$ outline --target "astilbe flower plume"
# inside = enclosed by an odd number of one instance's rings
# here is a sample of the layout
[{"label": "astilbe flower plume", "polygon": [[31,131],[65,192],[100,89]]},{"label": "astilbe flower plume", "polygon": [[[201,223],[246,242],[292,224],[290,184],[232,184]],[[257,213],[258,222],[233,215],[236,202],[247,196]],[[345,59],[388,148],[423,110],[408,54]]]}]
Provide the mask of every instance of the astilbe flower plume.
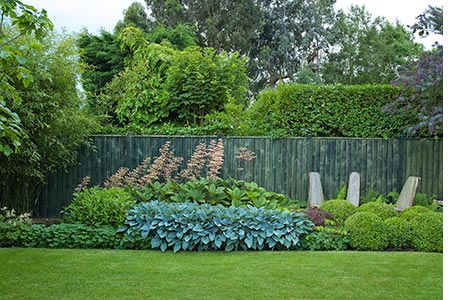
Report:
[{"label": "astilbe flower plume", "polygon": [[[159,150],[160,155],[155,157],[152,163],[150,157],[145,158],[142,163],[132,170],[126,167],[119,168],[116,173],[112,175],[104,181],[103,185],[105,188],[131,186],[143,187],[152,181],[161,180],[166,181],[171,180],[178,181],[191,180],[200,178],[205,170],[207,177],[217,177],[220,173],[224,160],[224,152],[223,139],[216,141],[212,140],[208,148],[204,142],[198,145],[188,162],[186,168],[182,170],[176,175],[175,175],[183,160],[183,157],[176,157],[170,148],[171,144],[169,141],[163,144]],[[75,189],[80,192],[89,182],[90,177],[86,177],[82,183]]]},{"label": "astilbe flower plume", "polygon": [[116,172],[116,173],[111,176],[104,181],[103,186],[106,188],[117,187],[121,187],[126,185],[125,180],[125,176],[128,174],[129,170],[129,169],[125,167],[120,167]]},{"label": "astilbe flower plume", "polygon": [[91,178],[90,176],[85,176],[82,180],[80,184],[78,184],[74,191],[76,193],[80,193],[85,189],[86,189],[90,182]]},{"label": "astilbe flower plume", "polygon": [[219,139],[218,142],[217,142],[213,140],[210,142],[210,146],[208,150],[208,155],[209,157],[207,167],[207,177],[211,177],[212,178],[217,177],[220,173],[224,160],[224,152],[223,139]]},{"label": "astilbe flower plume", "polygon": [[207,151],[206,144],[202,143],[197,145],[194,152],[191,157],[187,164],[186,168],[179,173],[178,177],[181,179],[193,180],[197,178],[201,177],[204,166],[208,156]]},{"label": "astilbe flower plume", "polygon": [[241,165],[241,162],[244,160],[247,167],[248,167],[251,161],[256,158],[255,153],[244,147],[240,147],[238,153],[236,153],[235,158],[239,159],[238,160],[238,169],[239,171],[243,171],[244,170],[244,166]]},{"label": "astilbe flower plume", "polygon": [[165,180],[170,180],[172,175],[178,168],[183,161],[183,157],[175,157],[174,152],[170,148],[170,143],[168,140],[160,149],[160,156],[156,157],[153,163],[150,167],[148,173],[141,179],[141,184],[144,185],[152,181],[159,179],[160,177]]}]

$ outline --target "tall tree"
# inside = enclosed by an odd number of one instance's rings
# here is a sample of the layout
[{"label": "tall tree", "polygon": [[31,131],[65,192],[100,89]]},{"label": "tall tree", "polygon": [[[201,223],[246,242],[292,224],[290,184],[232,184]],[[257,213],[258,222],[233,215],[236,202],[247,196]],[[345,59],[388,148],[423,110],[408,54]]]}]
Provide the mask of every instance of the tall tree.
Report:
[{"label": "tall tree", "polygon": [[229,0],[172,0],[168,1],[160,0],[145,0],[148,6],[155,23],[171,28],[175,28],[178,24],[190,24],[194,26],[198,45],[202,47],[211,47],[221,51],[226,51],[230,52],[237,51],[243,54],[248,54],[252,46],[252,42],[261,27],[260,12],[258,5],[252,0],[237,1]]},{"label": "tall tree", "polygon": [[173,48],[178,50],[182,50],[188,47],[196,46],[196,40],[192,26],[185,24],[180,24],[173,28],[169,28],[163,25],[159,25],[154,28],[150,34],[148,38],[150,42],[160,44],[164,43],[169,46]]},{"label": "tall tree", "polygon": [[254,52],[251,57],[254,58],[256,73],[255,80],[261,83],[273,85],[283,79],[293,79],[295,73],[310,64],[320,64],[332,43],[334,37],[330,30],[334,22],[335,14],[333,7],[335,0],[280,0],[278,1],[260,1],[264,25],[254,48]]},{"label": "tall tree", "polygon": [[140,29],[144,32],[150,32],[152,27],[151,21],[148,17],[145,7],[139,2],[133,2],[123,13],[123,20],[118,21],[116,25],[114,30],[116,34],[120,34],[120,33],[125,27],[132,26]]},{"label": "tall tree", "polygon": [[[23,135],[21,128],[20,117],[7,106],[7,102],[14,103],[19,103],[21,99],[20,95],[16,88],[12,83],[17,78],[21,81],[23,86],[27,86],[32,82],[33,78],[32,73],[24,65],[27,61],[26,54],[34,49],[41,47],[37,41],[21,45],[21,47],[15,47],[14,42],[21,37],[31,35],[35,35],[38,40],[42,39],[50,28],[51,30],[53,25],[47,16],[47,12],[44,10],[39,11],[34,7],[17,0],[10,0],[8,1],[0,1],[0,155],[4,155],[8,156],[18,149],[21,144],[21,139]],[[13,24],[16,30],[12,30],[9,24]]]},{"label": "tall tree", "polygon": [[333,7],[335,0],[280,0],[276,1],[256,0],[235,1],[231,0],[220,1],[202,0],[146,0],[152,16],[157,22],[170,27],[182,23],[189,23],[195,26],[197,40],[200,47],[210,47],[229,52],[236,51],[249,58],[249,67],[250,75],[253,79],[257,90],[262,88],[267,84],[274,84],[281,79],[292,78],[296,72],[311,63],[318,64],[331,44],[333,37],[329,30],[333,23],[335,14]]},{"label": "tall tree", "polygon": [[389,83],[398,76],[400,68],[417,58],[422,51],[422,46],[414,42],[412,33],[398,22],[392,24],[380,17],[373,19],[370,13],[366,11],[365,7],[352,5],[348,13],[340,11],[334,28],[337,40],[334,46],[337,50],[329,55],[329,59],[323,66],[322,75],[326,83],[360,84],[371,83]]},{"label": "tall tree", "polygon": [[150,12],[151,17],[155,24],[165,26],[169,28],[173,28],[180,24],[184,24],[189,23],[194,25],[195,21],[188,12],[191,9],[189,3],[194,2],[193,0],[145,0]]},{"label": "tall tree", "polygon": [[[406,129],[406,133],[411,136],[443,136],[443,46],[436,42],[432,50],[424,52],[419,59],[406,66],[401,72],[400,76],[393,83],[402,87],[402,91],[396,100],[385,108],[395,114],[406,111],[410,111],[417,115],[417,123],[413,126]],[[443,7],[429,7],[424,12],[417,17],[418,22],[411,26],[413,32],[417,33],[423,37],[431,33],[443,35]]]},{"label": "tall tree", "polygon": [[429,34],[434,34],[443,35],[443,7],[438,7],[428,6],[428,8],[421,14],[416,17],[417,21],[418,22],[411,26],[408,26],[412,29],[413,33],[417,33],[421,37],[429,36]]},{"label": "tall tree", "polygon": [[[25,88],[18,78],[12,79],[10,83],[20,95],[21,99],[20,103],[11,99],[7,100],[7,105],[20,117],[25,134],[22,142],[21,151],[0,159],[0,205],[14,208],[19,211],[29,211],[39,196],[39,192],[49,173],[61,168],[65,168],[76,161],[79,145],[86,142],[89,135],[96,126],[96,122],[83,108],[84,104],[80,99],[77,87],[78,57],[75,38],[64,34],[50,34],[42,40],[42,49],[27,53],[27,60],[23,66],[28,69],[33,76],[33,81]],[[36,43],[36,38],[29,36],[22,36],[14,41],[12,45],[16,49],[28,44]]]},{"label": "tall tree", "polygon": [[78,46],[80,49],[80,56],[82,61],[90,72],[83,72],[82,75],[83,86],[86,91],[90,93],[97,94],[100,92],[101,88],[123,69],[125,54],[121,50],[121,44],[118,36],[102,30],[99,35],[90,34],[86,31],[82,32],[78,39]]},{"label": "tall tree", "polygon": [[122,50],[120,40],[117,35],[102,30],[98,36],[84,31],[78,36],[77,43],[80,54],[80,59],[84,66],[81,75],[83,88],[86,93],[89,105],[92,110],[99,114],[104,114],[105,110],[98,98],[104,86],[113,79],[115,75],[119,74],[124,68],[124,61],[126,56],[126,52]]}]

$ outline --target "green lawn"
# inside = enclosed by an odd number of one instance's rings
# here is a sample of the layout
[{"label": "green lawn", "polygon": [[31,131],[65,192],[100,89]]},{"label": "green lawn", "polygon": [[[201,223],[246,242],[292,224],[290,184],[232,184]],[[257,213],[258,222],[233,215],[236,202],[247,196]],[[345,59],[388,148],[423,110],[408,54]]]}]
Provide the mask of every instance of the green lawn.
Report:
[{"label": "green lawn", "polygon": [[27,249],[0,249],[0,299],[197,299],[335,299],[425,299],[429,300],[442,299],[443,279],[442,267],[443,255],[438,253],[394,252],[182,252],[176,254],[151,251],[71,250]]}]

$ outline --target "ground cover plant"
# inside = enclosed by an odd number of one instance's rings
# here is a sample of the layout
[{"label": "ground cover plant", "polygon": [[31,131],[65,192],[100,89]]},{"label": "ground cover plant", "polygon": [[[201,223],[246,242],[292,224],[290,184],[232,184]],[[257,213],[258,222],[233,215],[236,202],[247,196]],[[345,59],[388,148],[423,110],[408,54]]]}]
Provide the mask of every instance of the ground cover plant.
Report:
[{"label": "ground cover plant", "polygon": [[0,291],[0,299],[133,299],[218,299],[320,299],[324,300],[349,299],[426,299],[441,299],[443,288],[443,255],[439,253],[397,252],[300,252],[296,251],[272,252],[181,252],[177,253],[152,251],[70,250],[38,249],[11,249],[0,249]]}]

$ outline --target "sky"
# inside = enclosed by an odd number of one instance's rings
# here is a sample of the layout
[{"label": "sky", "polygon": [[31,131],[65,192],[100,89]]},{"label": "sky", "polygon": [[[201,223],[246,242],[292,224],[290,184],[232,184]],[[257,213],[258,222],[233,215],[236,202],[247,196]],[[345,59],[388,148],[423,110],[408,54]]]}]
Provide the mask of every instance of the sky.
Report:
[{"label": "sky", "polygon": [[[108,31],[112,32],[117,21],[122,19],[122,12],[135,0],[33,0],[24,0],[25,3],[30,4],[40,9],[43,8],[47,11],[50,18],[55,25],[55,28],[59,30],[64,27],[69,32],[77,32],[86,27],[90,33],[96,33],[102,28]],[[424,11],[429,5],[436,6],[443,6],[446,0],[337,0],[335,5],[336,9],[342,9],[347,10],[351,4],[361,5],[365,5],[366,9],[374,16],[383,16],[391,22],[395,22],[398,19],[403,25],[411,25],[415,23],[415,17]],[[439,38],[426,39],[417,40],[424,43],[427,48]],[[144,0],[138,0],[138,2],[145,3]]]}]

